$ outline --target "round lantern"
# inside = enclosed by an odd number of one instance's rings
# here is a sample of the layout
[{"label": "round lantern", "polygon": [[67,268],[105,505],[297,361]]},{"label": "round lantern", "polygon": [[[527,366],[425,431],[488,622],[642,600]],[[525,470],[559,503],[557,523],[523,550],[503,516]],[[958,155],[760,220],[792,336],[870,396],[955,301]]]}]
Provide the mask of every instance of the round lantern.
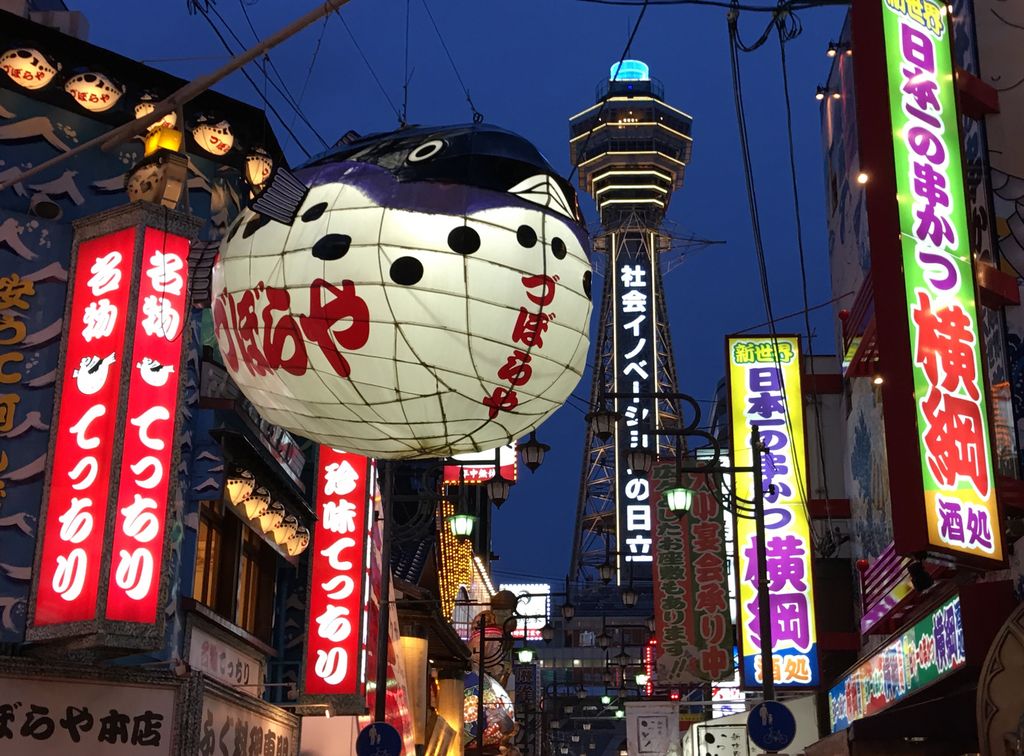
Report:
[{"label": "round lantern", "polygon": [[218,120],[202,115],[192,130],[193,137],[198,145],[208,153],[218,156],[224,156],[232,149],[234,142],[234,137],[229,123],[224,120]]},{"label": "round lantern", "polygon": [[259,189],[264,185],[271,175],[273,164],[272,159],[264,149],[260,148],[256,148],[246,156],[246,177],[251,186],[255,189]]},{"label": "round lantern", "polygon": [[[135,118],[140,119],[152,113],[156,108],[157,98],[148,93],[141,96],[139,102],[135,105],[134,110]],[[177,113],[174,111],[170,111],[159,120],[149,126],[148,131],[152,132],[158,129],[163,128],[173,129],[177,124]]]},{"label": "round lantern", "polygon": [[84,72],[71,77],[65,85],[65,90],[84,108],[92,112],[104,112],[113,107],[120,99],[124,91],[107,76],[98,72]]},{"label": "round lantern", "polygon": [[286,545],[287,551],[289,555],[295,557],[299,555],[308,547],[310,540],[310,532],[305,526],[298,526],[292,536],[288,541]]},{"label": "round lantern", "polygon": [[274,529],[273,534],[274,540],[280,546],[285,546],[295,534],[299,525],[297,518],[293,515],[286,515],[283,519],[278,527]]},{"label": "round lantern", "polygon": [[229,374],[266,420],[319,442],[377,458],[420,458],[491,449],[527,435],[562,404],[579,381],[587,356],[591,297],[589,246],[572,187],[557,175],[531,143],[503,129],[484,125],[408,129],[344,144],[293,172],[280,168],[227,234],[214,269],[213,316],[217,340]]},{"label": "round lantern", "polygon": [[48,85],[56,75],[60,68],[60,64],[52,64],[35,48],[13,48],[0,55],[0,68],[16,83],[22,87],[31,90],[38,90]]},{"label": "round lantern", "polygon": [[259,517],[260,525],[265,534],[270,534],[281,525],[286,515],[283,505],[278,502],[272,502],[269,506]]}]

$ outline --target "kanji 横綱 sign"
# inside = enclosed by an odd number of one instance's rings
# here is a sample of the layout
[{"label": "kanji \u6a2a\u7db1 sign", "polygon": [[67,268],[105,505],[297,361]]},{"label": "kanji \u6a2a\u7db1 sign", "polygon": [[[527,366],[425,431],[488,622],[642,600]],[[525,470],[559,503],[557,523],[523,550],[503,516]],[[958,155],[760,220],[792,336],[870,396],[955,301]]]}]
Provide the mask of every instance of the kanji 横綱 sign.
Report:
[{"label": "kanji \u6a2a\u7db1 sign", "polygon": [[[748,472],[734,475],[735,496],[744,501],[753,501],[755,484],[764,490],[765,549],[769,582],[774,682],[780,686],[815,686],[819,681],[812,576],[812,547],[806,497],[805,446],[799,339],[792,336],[730,337],[727,341],[729,373],[733,459],[737,468],[752,467],[751,426],[757,425],[764,450],[762,454],[762,480],[754,481]],[[758,600],[756,526],[752,518],[736,517],[736,549],[738,568],[740,670],[744,684],[753,687],[762,684],[760,626]]]},{"label": "kanji \u6a2a\u7db1 sign", "polygon": [[141,273],[138,292],[128,387],[127,413],[122,435],[123,443],[106,611],[107,619],[136,622],[154,622],[157,613],[170,479],[175,473],[172,465],[183,335],[185,329],[189,243],[186,238],[148,227],[144,232]]},{"label": "kanji \u6a2a\u7db1 sign", "polygon": [[[652,511],[655,537],[654,594],[657,644],[653,646],[656,656],[656,679],[659,686],[717,681],[732,677],[734,671],[733,654],[734,642],[729,607],[729,575],[723,506],[718,502],[707,475],[684,472],[677,478],[675,461],[657,462],[652,472],[653,502]],[[680,517],[669,511],[664,492],[680,486],[694,492],[690,512]]]},{"label": "kanji \u6a2a\u7db1 sign", "polygon": [[316,497],[317,521],[310,551],[312,562],[303,692],[312,695],[341,695],[362,694],[365,679],[363,633],[368,596],[367,591],[369,529],[372,524],[370,516],[371,467],[366,457],[322,446],[319,451]]},{"label": "kanji \u6a2a\u7db1 sign", "polygon": [[111,463],[115,442],[123,348],[130,307],[129,299],[136,231],[132,227],[79,244],[66,331],[63,370],[42,539],[35,589],[33,625],[42,626],[96,619],[107,508],[111,484]]},{"label": "kanji \u6a2a\u7db1 sign", "polygon": [[968,230],[953,67],[945,5],[930,0],[908,3],[895,0],[881,0],[884,30],[903,265],[924,502],[902,502],[900,506],[924,506],[929,546],[943,551],[999,561],[1003,558],[979,335],[979,320]]}]

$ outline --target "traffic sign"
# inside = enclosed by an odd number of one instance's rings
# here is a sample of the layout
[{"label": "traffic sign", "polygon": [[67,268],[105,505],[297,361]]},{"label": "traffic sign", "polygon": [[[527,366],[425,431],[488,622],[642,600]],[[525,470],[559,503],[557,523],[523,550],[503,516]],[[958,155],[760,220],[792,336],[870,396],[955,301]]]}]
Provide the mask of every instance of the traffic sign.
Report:
[{"label": "traffic sign", "polygon": [[356,741],[356,756],[401,756],[403,742],[401,736],[393,726],[384,722],[373,722],[361,730]]},{"label": "traffic sign", "polygon": [[748,715],[747,728],[749,738],[760,748],[768,752],[778,752],[790,745],[796,736],[796,723],[794,715],[784,704],[776,701],[764,701],[753,708]]}]

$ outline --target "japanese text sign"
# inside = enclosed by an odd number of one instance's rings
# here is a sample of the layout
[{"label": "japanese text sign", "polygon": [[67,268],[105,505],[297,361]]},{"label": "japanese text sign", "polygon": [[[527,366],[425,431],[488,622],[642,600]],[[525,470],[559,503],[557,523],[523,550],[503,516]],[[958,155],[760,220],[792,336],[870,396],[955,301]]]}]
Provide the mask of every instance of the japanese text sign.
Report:
[{"label": "japanese text sign", "polygon": [[[729,610],[729,591],[725,533],[724,510],[715,496],[705,475],[683,472],[677,482],[675,462],[657,462],[652,473],[655,544],[654,597],[657,634],[657,682],[662,685],[669,685],[722,680],[732,677],[734,670],[732,648],[734,643]],[[664,492],[679,485],[694,492],[692,506],[688,513],[680,517],[669,511]]]},{"label": "japanese text sign", "polygon": [[38,626],[96,619],[108,500],[110,493],[122,372],[136,231],[130,228],[81,243],[78,248],[65,340],[63,377],[51,464],[48,502],[35,590],[34,625]]},{"label": "japanese text sign", "polygon": [[263,756],[295,756],[298,752],[299,730],[297,718],[279,709],[270,714],[271,707],[262,707],[259,711],[252,706],[238,704],[211,692],[206,692],[203,697],[202,714],[197,750],[198,756],[219,756],[223,754],[259,754]]},{"label": "japanese text sign", "polygon": [[[749,468],[754,464],[750,438],[751,425],[758,426],[764,450],[762,454],[762,479],[756,482],[748,472],[734,475],[735,494],[740,500],[753,501],[755,484],[762,486],[764,497],[765,545],[770,592],[773,670],[776,686],[815,686],[818,682],[817,646],[812,579],[812,548],[806,498],[805,446],[799,341],[795,336],[728,337],[727,342],[730,390],[733,461],[738,468]],[[736,517],[737,574],[739,603],[741,674],[745,685],[753,687],[762,683],[758,602],[756,525],[752,518]]]},{"label": "japanese text sign", "polygon": [[891,705],[965,665],[966,660],[960,598],[954,596],[859,665],[829,691],[829,717],[832,733],[850,726],[853,721],[878,713]]},{"label": "japanese text sign", "polygon": [[900,0],[882,0],[882,6],[904,277],[924,502],[901,502],[902,507],[924,507],[929,545],[942,551],[1001,561],[1003,556],[988,426],[988,411],[982,367],[978,312],[966,214],[953,66],[944,4],[927,0],[909,4]]},{"label": "japanese text sign", "polygon": [[363,663],[367,578],[369,550],[370,506],[370,467],[366,457],[322,446],[319,452],[316,498],[317,521],[310,551],[312,563],[303,693],[314,695],[362,694],[365,670]]},{"label": "japanese text sign", "polygon": [[657,317],[655,286],[657,278],[652,263],[654,240],[650,235],[630,232],[622,236],[614,235],[612,241],[615,251],[612,290],[614,301],[614,390],[630,396],[616,399],[615,409],[624,419],[616,428],[616,485],[619,582],[625,582],[630,577],[645,579],[650,573],[653,557],[653,539],[649,480],[644,472],[630,468],[626,459],[629,452],[638,449],[656,450],[657,440],[654,431],[657,427],[658,407],[653,395],[657,388],[657,353],[655,348]]},{"label": "japanese text sign", "polygon": [[179,381],[176,373],[180,364],[186,315],[188,239],[147,227],[144,237],[133,341],[127,399],[127,418],[124,426],[121,471],[106,612],[107,619],[138,622],[152,622],[157,610],[169,486],[173,471],[172,464]]},{"label": "japanese text sign", "polygon": [[[470,452],[453,455],[452,459],[457,460],[460,464],[446,464],[443,469],[443,482],[448,485],[459,484],[485,484],[495,476],[495,449],[479,452]],[[515,444],[509,444],[499,448],[498,455],[501,476],[510,482],[515,483],[517,479],[517,457]]]}]

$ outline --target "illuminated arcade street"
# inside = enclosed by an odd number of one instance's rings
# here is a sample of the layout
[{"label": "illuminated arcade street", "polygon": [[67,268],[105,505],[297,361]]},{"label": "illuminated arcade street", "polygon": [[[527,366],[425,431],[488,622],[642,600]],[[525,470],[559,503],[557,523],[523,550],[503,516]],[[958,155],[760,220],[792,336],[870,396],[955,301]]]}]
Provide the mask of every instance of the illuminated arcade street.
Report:
[{"label": "illuminated arcade street", "polygon": [[476,3],[459,0],[178,0],[0,0],[0,756],[336,756],[1007,756],[1024,753],[1024,285],[1023,6],[999,0],[540,0]]}]

